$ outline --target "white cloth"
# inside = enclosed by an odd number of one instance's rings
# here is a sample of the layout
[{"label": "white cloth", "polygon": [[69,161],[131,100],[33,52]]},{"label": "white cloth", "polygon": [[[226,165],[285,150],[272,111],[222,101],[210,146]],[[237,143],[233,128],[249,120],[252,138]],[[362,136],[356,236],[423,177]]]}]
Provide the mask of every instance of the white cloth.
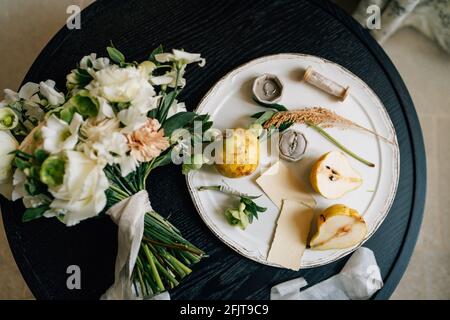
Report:
[{"label": "white cloth", "polygon": [[144,229],[144,218],[146,213],[152,210],[148,196],[147,191],[143,190],[126,199],[121,201],[110,208],[107,213],[118,226],[118,249],[115,268],[115,282],[103,295],[101,299],[111,300],[126,299],[136,299],[136,295],[132,292],[132,285],[131,276],[137,258]]},{"label": "white cloth", "polygon": [[430,38],[434,40],[445,50],[450,53],[450,0],[361,0],[353,15],[354,18],[365,27],[367,27],[367,20],[372,15],[366,11],[372,5],[379,6],[381,15],[380,24],[381,29],[373,29],[371,32],[375,39],[381,43],[381,44],[400,28],[408,26],[414,27]]},{"label": "white cloth", "polygon": [[277,285],[272,288],[270,299],[273,300],[361,300],[368,299],[383,286],[381,274],[372,250],[362,247],[354,252],[343,268],[338,274],[311,287],[302,291],[299,290],[306,286],[308,282],[303,278],[298,278]]}]

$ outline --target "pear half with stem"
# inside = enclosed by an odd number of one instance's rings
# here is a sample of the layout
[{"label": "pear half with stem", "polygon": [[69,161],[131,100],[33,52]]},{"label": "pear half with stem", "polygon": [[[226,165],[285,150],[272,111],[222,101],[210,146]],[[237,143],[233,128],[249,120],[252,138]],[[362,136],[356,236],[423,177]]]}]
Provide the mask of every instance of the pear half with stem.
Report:
[{"label": "pear half with stem", "polygon": [[317,223],[317,231],[310,241],[310,247],[314,250],[340,249],[352,247],[360,243],[365,237],[367,233],[367,226],[365,221],[356,210],[350,208],[342,204],[336,204],[326,209],[322,214],[319,215]]},{"label": "pear half with stem", "polygon": [[362,183],[362,179],[360,174],[356,170],[352,168],[346,156],[342,152],[336,151],[332,151],[321,156],[313,166],[311,171],[310,178],[311,183],[314,190],[326,198],[331,199],[336,199],[341,197],[347,193],[358,188]]}]

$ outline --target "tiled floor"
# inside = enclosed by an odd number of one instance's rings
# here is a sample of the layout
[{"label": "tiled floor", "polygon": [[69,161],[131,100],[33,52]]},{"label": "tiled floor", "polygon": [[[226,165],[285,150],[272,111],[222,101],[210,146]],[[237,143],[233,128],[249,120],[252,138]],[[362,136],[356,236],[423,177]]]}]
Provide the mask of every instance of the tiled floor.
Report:
[{"label": "tiled floor", "polygon": [[[411,29],[406,29],[397,33],[383,46],[400,72],[408,87],[416,106],[424,132],[428,164],[428,188],[427,201],[423,225],[416,248],[408,268],[392,298],[397,299],[450,299],[450,196],[450,163],[450,144],[448,140],[450,133],[450,55],[438,48],[435,44]],[[66,9],[69,4],[77,4],[84,7],[93,0],[2,0],[0,7],[0,56],[0,88],[17,88],[29,67],[41,49],[67,18]],[[0,218],[0,299],[32,299],[33,297],[24,282],[11,255]]]}]

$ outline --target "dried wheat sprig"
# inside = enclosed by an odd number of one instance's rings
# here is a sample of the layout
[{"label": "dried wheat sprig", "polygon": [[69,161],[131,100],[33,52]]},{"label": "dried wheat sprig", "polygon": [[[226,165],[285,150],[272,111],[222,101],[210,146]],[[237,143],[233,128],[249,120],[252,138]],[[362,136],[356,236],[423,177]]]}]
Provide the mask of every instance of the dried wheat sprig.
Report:
[{"label": "dried wheat sprig", "polygon": [[344,128],[352,127],[370,133],[383,140],[393,145],[393,142],[375,132],[360,125],[344,117],[343,117],[328,109],[320,107],[311,107],[302,109],[277,112],[268,120],[263,124],[264,128],[276,127],[277,128],[286,123],[296,123],[303,124],[310,123],[324,128],[336,126],[340,126]]}]

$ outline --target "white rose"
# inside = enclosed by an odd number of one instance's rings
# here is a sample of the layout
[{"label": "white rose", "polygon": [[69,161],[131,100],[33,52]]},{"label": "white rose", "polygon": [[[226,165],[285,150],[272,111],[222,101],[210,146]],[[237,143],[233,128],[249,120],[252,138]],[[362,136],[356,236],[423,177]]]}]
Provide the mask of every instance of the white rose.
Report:
[{"label": "white rose", "polygon": [[107,200],[105,192],[109,186],[107,178],[101,166],[81,152],[73,151],[65,151],[66,158],[65,169],[63,181],[61,185],[54,187],[48,189],[55,199],[50,204],[51,212],[64,214],[62,219],[65,224],[69,226],[75,225],[81,221],[97,215],[104,209]]},{"label": "white rose", "polygon": [[142,107],[142,111],[148,111],[154,107],[155,107],[155,92],[152,86],[148,81],[148,76],[144,70],[133,67],[121,68],[115,65],[113,65],[93,73],[94,79],[86,88],[95,96],[102,97],[111,102],[120,102],[124,103],[128,102],[140,108]]},{"label": "white rose", "polygon": [[14,158],[14,155],[10,153],[18,148],[18,143],[12,135],[5,131],[0,131],[0,186],[0,194],[4,195],[6,198],[11,199],[12,187],[12,180],[11,182],[12,174],[12,162]]}]

